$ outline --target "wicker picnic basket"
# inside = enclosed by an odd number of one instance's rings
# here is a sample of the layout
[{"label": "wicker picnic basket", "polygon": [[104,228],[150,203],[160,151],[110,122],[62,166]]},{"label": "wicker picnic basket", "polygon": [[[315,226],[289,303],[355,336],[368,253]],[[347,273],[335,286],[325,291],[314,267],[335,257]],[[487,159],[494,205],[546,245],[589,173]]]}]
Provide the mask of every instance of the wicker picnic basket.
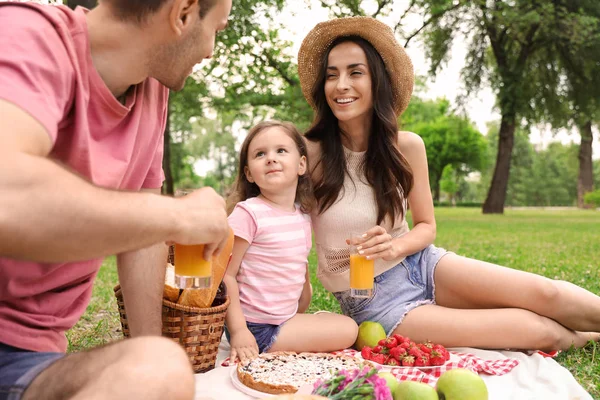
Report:
[{"label": "wicker picnic basket", "polygon": [[[225,315],[230,302],[227,296],[223,303],[209,308],[202,308],[183,306],[164,299],[162,309],[162,335],[173,340],[181,345],[187,353],[195,373],[206,372],[214,368],[220,343],[224,328]],[[119,285],[114,288],[124,337],[128,338],[130,334],[122,291]]]}]

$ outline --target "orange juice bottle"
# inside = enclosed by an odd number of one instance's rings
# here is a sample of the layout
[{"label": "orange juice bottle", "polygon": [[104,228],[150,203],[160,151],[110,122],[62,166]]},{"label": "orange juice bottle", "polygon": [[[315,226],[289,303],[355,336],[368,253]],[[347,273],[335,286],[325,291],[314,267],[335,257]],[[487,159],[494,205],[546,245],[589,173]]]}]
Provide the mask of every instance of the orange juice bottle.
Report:
[{"label": "orange juice bottle", "polygon": [[374,260],[367,260],[364,256],[357,254],[350,254],[350,282],[351,296],[356,297],[370,297],[372,293],[374,281]]},{"label": "orange juice bottle", "polygon": [[204,249],[204,245],[187,245],[175,244],[174,258],[174,262],[176,279],[180,287],[185,288],[206,288],[211,286],[212,272],[212,260],[205,260],[203,256]]}]

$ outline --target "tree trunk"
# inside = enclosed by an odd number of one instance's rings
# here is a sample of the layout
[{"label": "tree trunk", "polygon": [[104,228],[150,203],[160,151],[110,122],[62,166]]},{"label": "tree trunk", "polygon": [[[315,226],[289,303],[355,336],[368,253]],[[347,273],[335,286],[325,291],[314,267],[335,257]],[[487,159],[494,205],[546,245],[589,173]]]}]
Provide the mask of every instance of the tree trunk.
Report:
[{"label": "tree trunk", "polygon": [[488,194],[483,206],[483,213],[488,214],[495,213],[502,214],[504,210],[504,206],[506,198],[509,176],[512,152],[514,143],[514,136],[516,125],[516,114],[503,114],[502,117],[499,136],[497,159],[491,184]]},{"label": "tree trunk", "polygon": [[90,9],[94,8],[96,6],[97,2],[96,0],[67,0],[67,4],[69,8],[74,9],[78,6],[81,6]]},{"label": "tree trunk", "polygon": [[578,158],[579,158],[578,194],[577,204],[579,208],[593,208],[592,204],[587,206],[584,202],[584,195],[588,192],[593,191],[593,173],[592,150],[593,135],[592,132],[592,121],[587,121],[586,123],[580,126],[581,143],[580,145]]},{"label": "tree trunk", "polygon": [[171,114],[170,103],[168,107],[167,122],[165,127],[164,138],[164,143],[163,166],[163,170],[165,174],[165,181],[162,190],[163,194],[170,195],[172,196],[174,193],[174,189],[172,173],[171,168],[171,145],[170,122],[170,116]]},{"label": "tree trunk", "polygon": [[434,180],[434,190],[433,197],[435,201],[439,204],[440,200],[441,191],[440,187],[441,187],[440,183],[441,179],[441,174],[439,174]]}]

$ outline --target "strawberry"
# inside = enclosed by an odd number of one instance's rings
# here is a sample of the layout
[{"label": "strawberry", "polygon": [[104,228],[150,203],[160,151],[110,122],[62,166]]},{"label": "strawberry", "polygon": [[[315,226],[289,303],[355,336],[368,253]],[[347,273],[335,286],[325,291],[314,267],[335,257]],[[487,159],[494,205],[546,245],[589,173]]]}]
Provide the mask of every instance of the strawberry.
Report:
[{"label": "strawberry", "polygon": [[410,348],[410,343],[405,341],[403,342],[399,345],[399,346],[406,349]]},{"label": "strawberry", "polygon": [[385,346],[387,338],[386,339],[382,339],[378,341],[378,345],[383,346],[381,347]]},{"label": "strawberry", "polygon": [[425,353],[431,354],[433,348],[433,344],[429,341],[425,342],[427,343],[422,343],[418,344],[418,347]]},{"label": "strawberry", "polygon": [[397,360],[400,361],[403,356],[407,354],[406,348],[400,347],[399,346],[392,349],[390,349],[390,356],[391,356]]},{"label": "strawberry", "polygon": [[408,354],[417,358],[426,353],[424,353],[417,347],[412,347],[408,349]]},{"label": "strawberry", "polygon": [[400,365],[399,361],[391,356],[386,360],[385,365],[392,366],[398,366]]},{"label": "strawberry", "polygon": [[372,347],[372,353],[381,353],[382,348],[383,347],[379,345]]},{"label": "strawberry", "polygon": [[372,356],[370,360],[376,363],[382,364],[382,365],[384,364],[386,360],[386,356],[382,354],[372,354]]},{"label": "strawberry", "polygon": [[430,360],[430,365],[435,366],[439,366],[444,365],[446,360],[444,355],[435,350],[434,349],[431,353]]},{"label": "strawberry", "polygon": [[366,360],[370,360],[372,353],[372,348],[368,347],[370,346],[365,346],[361,351],[361,356]]},{"label": "strawberry", "polygon": [[403,356],[401,363],[401,365],[407,367],[411,367],[415,365],[415,358],[412,356],[408,355],[404,357]]},{"label": "strawberry", "polygon": [[385,341],[383,345],[389,349],[391,349],[397,346],[398,344],[398,342],[396,338],[392,337],[388,337]]},{"label": "strawberry", "polygon": [[450,354],[446,348],[443,345],[437,344],[433,346],[433,349],[444,356],[446,361],[450,359]]},{"label": "strawberry", "polygon": [[416,358],[415,363],[414,365],[417,366],[422,367],[429,366],[430,360],[429,356],[427,353],[423,353],[421,356]]},{"label": "strawberry", "polygon": [[390,349],[386,347],[382,347],[382,348],[380,352],[381,354],[385,354],[385,355],[389,354],[390,350]]},{"label": "strawberry", "polygon": [[397,334],[393,334],[393,336],[397,341],[398,345],[402,343],[403,342],[405,338],[401,335]]}]

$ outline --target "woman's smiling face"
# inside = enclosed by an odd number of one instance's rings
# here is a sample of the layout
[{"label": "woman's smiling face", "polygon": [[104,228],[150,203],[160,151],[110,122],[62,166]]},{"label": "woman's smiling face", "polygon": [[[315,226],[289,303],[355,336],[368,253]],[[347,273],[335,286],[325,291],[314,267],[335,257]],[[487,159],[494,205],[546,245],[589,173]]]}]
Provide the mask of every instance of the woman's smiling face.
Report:
[{"label": "woman's smiling face", "polygon": [[324,89],[327,102],[333,113],[339,121],[347,122],[371,116],[373,106],[372,83],[366,55],[362,48],[356,43],[348,41],[339,44],[332,49],[328,55],[325,84]]}]

